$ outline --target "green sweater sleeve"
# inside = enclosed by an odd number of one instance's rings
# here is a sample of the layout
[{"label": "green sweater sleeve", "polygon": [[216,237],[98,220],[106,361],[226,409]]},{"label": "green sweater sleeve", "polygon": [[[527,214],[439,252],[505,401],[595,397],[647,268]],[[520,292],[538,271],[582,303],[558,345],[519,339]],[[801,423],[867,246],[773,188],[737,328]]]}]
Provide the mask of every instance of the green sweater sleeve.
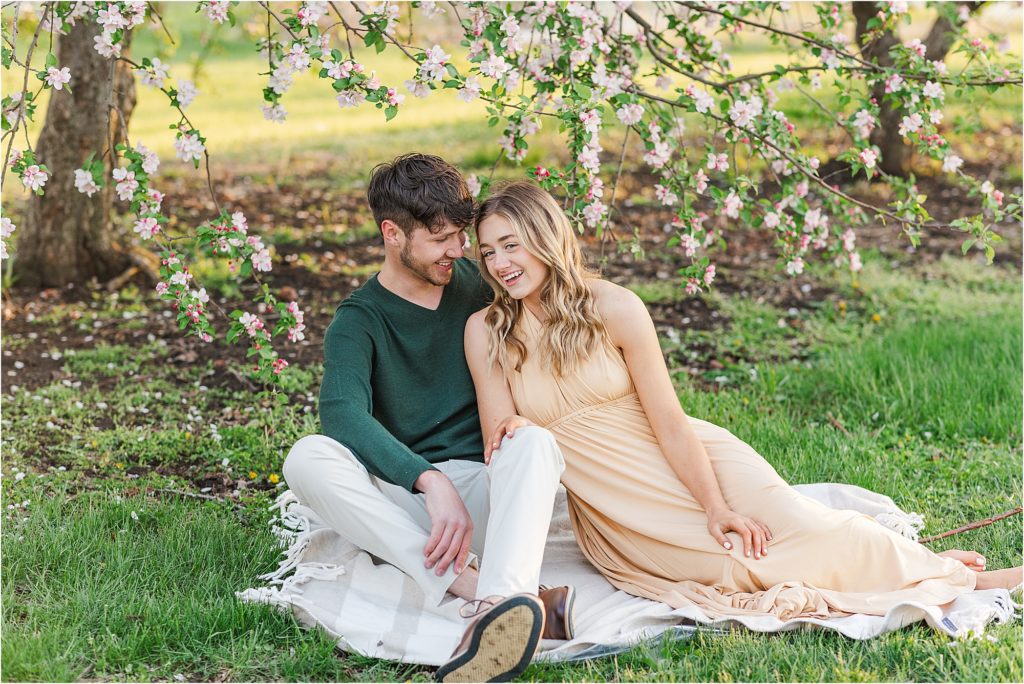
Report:
[{"label": "green sweater sleeve", "polygon": [[357,310],[342,307],[328,329],[324,341],[325,361],[324,376],[320,391],[319,410],[323,433],[349,448],[374,476],[412,491],[416,480],[425,470],[434,469],[428,461],[411,450],[383,426],[373,415],[373,393],[371,377],[374,360],[373,336],[370,329],[372,323]]}]

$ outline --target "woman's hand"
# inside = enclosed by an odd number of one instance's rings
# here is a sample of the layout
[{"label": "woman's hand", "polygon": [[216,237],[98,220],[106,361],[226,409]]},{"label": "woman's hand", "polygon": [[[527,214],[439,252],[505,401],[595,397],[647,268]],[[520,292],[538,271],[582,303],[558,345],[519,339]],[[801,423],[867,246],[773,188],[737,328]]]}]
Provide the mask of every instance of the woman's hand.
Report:
[{"label": "woman's hand", "polygon": [[485,442],[484,457],[485,464],[489,464],[493,453],[498,449],[503,438],[507,437],[512,438],[516,429],[534,424],[524,417],[516,415],[511,415],[500,421],[489,439]]},{"label": "woman's hand", "polygon": [[767,554],[767,544],[773,537],[767,525],[726,508],[718,511],[708,513],[708,529],[712,536],[726,549],[732,549],[732,544],[728,540],[725,533],[731,531],[741,535],[744,541],[744,553],[748,558],[753,553],[754,558],[758,559]]}]

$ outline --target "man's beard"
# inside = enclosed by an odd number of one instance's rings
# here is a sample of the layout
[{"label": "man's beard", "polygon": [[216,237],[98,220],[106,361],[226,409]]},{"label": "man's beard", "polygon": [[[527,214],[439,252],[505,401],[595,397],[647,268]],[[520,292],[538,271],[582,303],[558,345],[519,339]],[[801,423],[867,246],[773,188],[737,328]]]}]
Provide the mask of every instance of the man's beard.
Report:
[{"label": "man's beard", "polygon": [[400,261],[412,274],[429,283],[436,286],[445,286],[451,281],[451,270],[443,276],[434,269],[434,262],[428,262],[418,261],[413,258],[412,253],[411,244],[407,241],[399,253]]}]

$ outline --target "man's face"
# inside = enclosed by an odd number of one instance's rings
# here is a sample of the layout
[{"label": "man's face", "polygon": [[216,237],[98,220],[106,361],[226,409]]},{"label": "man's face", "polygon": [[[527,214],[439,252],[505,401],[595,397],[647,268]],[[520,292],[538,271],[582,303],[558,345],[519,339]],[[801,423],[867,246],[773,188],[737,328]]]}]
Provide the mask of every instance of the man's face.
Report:
[{"label": "man's face", "polygon": [[400,233],[402,243],[399,255],[401,264],[413,275],[435,286],[445,286],[450,282],[455,259],[463,257],[466,238],[465,230],[448,222],[443,229],[433,233],[424,228],[417,228],[408,237]]}]

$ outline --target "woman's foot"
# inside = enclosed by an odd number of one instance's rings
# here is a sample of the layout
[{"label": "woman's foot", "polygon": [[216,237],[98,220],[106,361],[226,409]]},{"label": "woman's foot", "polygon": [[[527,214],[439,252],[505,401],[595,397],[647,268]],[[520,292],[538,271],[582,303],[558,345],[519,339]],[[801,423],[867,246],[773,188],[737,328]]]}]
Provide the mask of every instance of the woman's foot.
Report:
[{"label": "woman's foot", "polygon": [[959,561],[972,570],[976,572],[982,572],[986,570],[986,559],[982,555],[975,552],[959,550],[954,549],[938,553],[937,555],[952,558]]},{"label": "woman's foot", "polygon": [[1012,590],[1019,586],[1024,580],[1024,567],[1019,566],[1014,568],[982,572],[978,573],[977,578],[976,589],[981,590],[985,589],[1000,588]]}]

